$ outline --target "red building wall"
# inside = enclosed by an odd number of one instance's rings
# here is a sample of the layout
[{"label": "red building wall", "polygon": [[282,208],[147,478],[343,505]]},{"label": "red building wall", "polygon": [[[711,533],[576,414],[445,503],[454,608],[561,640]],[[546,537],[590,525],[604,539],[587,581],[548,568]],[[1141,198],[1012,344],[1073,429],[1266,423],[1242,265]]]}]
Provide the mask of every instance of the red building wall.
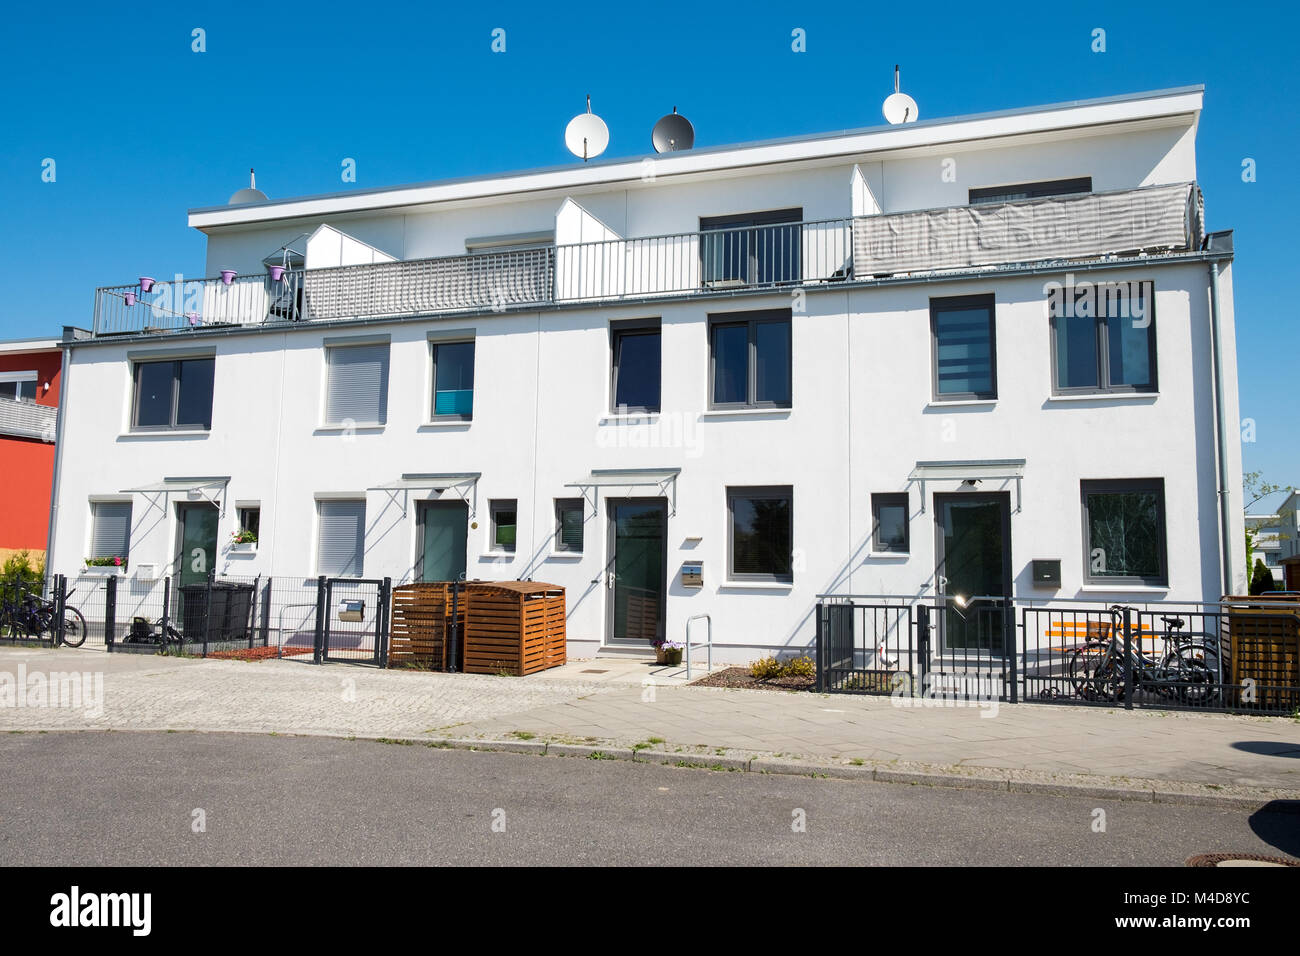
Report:
[{"label": "red building wall", "polygon": [[[55,452],[54,444],[31,439],[0,435],[0,557],[12,550],[29,550],[43,553],[46,547]],[[55,350],[35,352],[0,352],[0,371],[36,370],[38,378],[36,400],[38,405],[57,406],[60,392],[61,351]]]}]

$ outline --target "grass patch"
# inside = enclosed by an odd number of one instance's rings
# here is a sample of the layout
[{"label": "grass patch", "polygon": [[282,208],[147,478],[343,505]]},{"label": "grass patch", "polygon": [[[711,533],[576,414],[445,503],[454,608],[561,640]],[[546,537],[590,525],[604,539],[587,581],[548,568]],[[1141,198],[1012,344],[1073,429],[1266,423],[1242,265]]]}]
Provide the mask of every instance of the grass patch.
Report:
[{"label": "grass patch", "polygon": [[536,735],[532,733],[524,731],[512,731],[509,735],[523,741],[529,741],[535,739]]},{"label": "grass patch", "polygon": [[412,746],[414,741],[407,739],[398,739],[383,737],[375,739],[377,743],[405,746]]}]

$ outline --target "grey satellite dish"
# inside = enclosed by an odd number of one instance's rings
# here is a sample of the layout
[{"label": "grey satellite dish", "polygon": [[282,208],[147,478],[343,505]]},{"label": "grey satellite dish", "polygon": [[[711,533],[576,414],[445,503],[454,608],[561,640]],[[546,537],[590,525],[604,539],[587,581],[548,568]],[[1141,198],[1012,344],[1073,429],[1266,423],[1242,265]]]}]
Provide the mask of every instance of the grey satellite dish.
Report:
[{"label": "grey satellite dish", "polygon": [[599,155],[607,148],[609,140],[609,131],[603,120],[591,111],[589,94],[587,100],[587,112],[576,115],[568,124],[565,131],[565,143],[570,152],[586,161]]},{"label": "grey satellite dish", "polygon": [[674,105],[672,113],[664,116],[656,123],[652,131],[652,144],[657,153],[691,149],[694,142],[694,131],[693,126],[688,119],[678,113]]},{"label": "grey satellite dish", "polygon": [[894,84],[896,90],[885,99],[882,108],[884,117],[892,126],[916,121],[918,117],[918,109],[915,100],[910,96],[899,91],[899,68],[896,64]]},{"label": "grey satellite dish", "polygon": [[255,187],[255,175],[254,170],[250,168],[250,186],[239,190],[230,197],[227,204],[232,205],[267,201],[268,197]]}]

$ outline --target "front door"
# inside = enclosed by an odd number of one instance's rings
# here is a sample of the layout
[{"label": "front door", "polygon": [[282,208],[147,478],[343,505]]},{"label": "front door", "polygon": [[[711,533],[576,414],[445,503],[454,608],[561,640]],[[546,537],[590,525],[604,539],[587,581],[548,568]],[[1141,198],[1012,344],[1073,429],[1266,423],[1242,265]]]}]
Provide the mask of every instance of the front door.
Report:
[{"label": "front door", "polygon": [[184,603],[187,590],[193,593],[193,586],[205,584],[210,570],[215,569],[219,515],[219,507],[210,503],[177,503],[178,533],[178,548],[176,569],[178,586],[177,613],[181,622],[185,621]]},{"label": "front door", "polygon": [[1011,594],[1010,526],[1010,506],[1008,493],[935,494],[937,574],[937,591],[946,604],[939,616],[940,652],[965,655],[983,652],[996,656],[1003,655],[1005,640],[1005,611],[994,599]]},{"label": "front door", "polygon": [[463,579],[467,566],[467,543],[468,507],[464,501],[421,502],[418,511],[418,522],[420,529],[420,545],[416,578],[421,581],[453,581]]},{"label": "front door", "polygon": [[667,509],[664,499],[608,499],[610,558],[607,573],[609,600],[609,644],[648,646],[664,634],[667,558]]}]

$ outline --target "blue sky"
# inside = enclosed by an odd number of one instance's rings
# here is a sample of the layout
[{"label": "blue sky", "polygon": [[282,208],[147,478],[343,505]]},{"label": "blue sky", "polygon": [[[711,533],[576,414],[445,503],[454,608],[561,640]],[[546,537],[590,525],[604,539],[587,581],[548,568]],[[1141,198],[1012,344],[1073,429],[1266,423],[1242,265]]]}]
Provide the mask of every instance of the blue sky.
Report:
[{"label": "blue sky", "polygon": [[[82,3],[10,7],[0,49],[4,143],[0,153],[0,338],[55,335],[63,324],[88,325],[94,288],[149,274],[202,274],[204,237],[186,227],[187,208],[223,203],[256,166],[259,186],[274,198],[565,163],[562,130],[588,94],[612,130],[608,156],[645,154],[652,122],[675,105],[695,123],[699,146],[875,125],[897,61],[924,119],[1197,83],[1208,87],[1197,147],[1209,229],[1236,229],[1235,288],[1242,416],[1255,420],[1256,442],[1244,444],[1245,466],[1280,484],[1300,482],[1300,450],[1294,433],[1300,337],[1294,318],[1294,217],[1300,209],[1300,129],[1292,118],[1300,87],[1292,42],[1300,17],[1293,8],[1186,3],[1144,10],[1117,3],[979,6],[968,4],[632,4],[254,4],[226,2],[101,8]],[[340,182],[343,158],[356,160],[356,185]],[[791,52],[791,30],[806,31],[807,52]],[[191,30],[205,29],[207,52],[192,52]],[[491,52],[492,30],[506,30],[506,53]],[[1091,52],[1093,29],[1106,30],[1106,53]],[[1257,182],[1242,182],[1242,160],[1257,163]],[[44,159],[55,159],[55,182],[41,181]]]}]

